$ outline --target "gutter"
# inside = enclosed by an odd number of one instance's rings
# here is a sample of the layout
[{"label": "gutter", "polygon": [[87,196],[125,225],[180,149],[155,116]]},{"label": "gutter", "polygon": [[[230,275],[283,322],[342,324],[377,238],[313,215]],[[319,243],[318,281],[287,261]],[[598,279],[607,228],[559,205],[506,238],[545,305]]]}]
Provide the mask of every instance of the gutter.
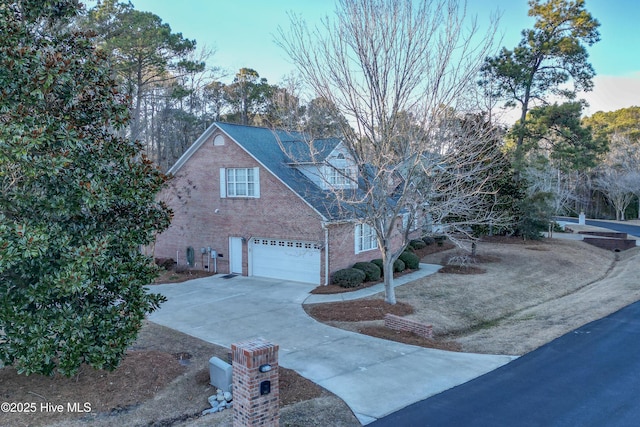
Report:
[{"label": "gutter", "polygon": [[327,225],[327,224],[324,220],[322,223],[322,228],[324,231],[324,237],[325,259],[325,264],[324,268],[325,272],[325,279],[324,284],[325,286],[329,284],[329,231]]}]

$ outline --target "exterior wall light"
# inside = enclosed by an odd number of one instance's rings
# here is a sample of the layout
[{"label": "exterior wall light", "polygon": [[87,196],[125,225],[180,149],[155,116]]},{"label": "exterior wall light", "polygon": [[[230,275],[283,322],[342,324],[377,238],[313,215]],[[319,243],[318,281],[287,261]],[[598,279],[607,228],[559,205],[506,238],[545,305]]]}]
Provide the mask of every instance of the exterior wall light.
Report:
[{"label": "exterior wall light", "polygon": [[262,373],[265,373],[271,371],[272,367],[270,364],[264,364],[259,367],[259,371]]}]

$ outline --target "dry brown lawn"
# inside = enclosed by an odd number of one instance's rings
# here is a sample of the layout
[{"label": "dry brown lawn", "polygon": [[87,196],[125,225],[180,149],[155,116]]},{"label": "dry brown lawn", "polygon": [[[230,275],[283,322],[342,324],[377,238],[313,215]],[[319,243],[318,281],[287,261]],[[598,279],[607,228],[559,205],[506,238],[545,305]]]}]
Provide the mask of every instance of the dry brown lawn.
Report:
[{"label": "dry brown lawn", "polygon": [[[325,322],[342,328],[397,341],[455,351],[521,355],[583,324],[607,315],[640,299],[640,247],[619,254],[603,250],[581,242],[551,239],[540,242],[524,242],[520,240],[481,243],[478,248],[478,261],[469,268],[451,268],[395,289],[399,303],[395,308],[383,303],[383,295],[352,302],[306,306],[308,312]],[[206,398],[215,391],[208,383],[208,360],[212,355],[226,359],[229,350],[151,323],[143,329],[129,356],[118,370],[108,373],[84,369],[80,375],[71,379],[17,376],[11,367],[0,369],[0,401],[29,402],[91,402],[93,412],[84,415],[62,414],[0,414],[0,426],[80,426],[84,425],[107,426],[231,426],[231,411],[200,417],[200,412],[208,407]],[[294,372],[281,369],[281,425],[298,426],[358,426],[358,422],[344,402]],[[390,311],[434,326],[435,340],[426,340],[409,333],[400,333],[383,328],[382,316]],[[445,245],[445,251],[424,256],[423,262],[439,264],[457,253]]]},{"label": "dry brown lawn", "polygon": [[[541,241],[526,242],[516,239],[507,242],[481,243],[478,247],[478,262],[458,271],[453,268],[396,288],[397,301],[413,306],[413,312],[405,317],[433,325],[435,342],[417,340],[413,337],[412,344],[480,353],[522,355],[590,321],[598,319],[640,299],[640,248],[618,253],[603,250],[579,241],[549,239]],[[345,311],[350,313],[350,319],[335,316],[328,323],[345,329],[403,341],[395,337],[395,331],[385,331],[381,315],[376,321],[370,318],[354,321],[358,307],[347,302],[333,308],[331,303],[313,307],[327,319],[334,312]],[[423,257],[423,262],[441,264],[456,253],[455,249]],[[368,299],[372,301],[382,301],[383,295],[379,294]]]}]

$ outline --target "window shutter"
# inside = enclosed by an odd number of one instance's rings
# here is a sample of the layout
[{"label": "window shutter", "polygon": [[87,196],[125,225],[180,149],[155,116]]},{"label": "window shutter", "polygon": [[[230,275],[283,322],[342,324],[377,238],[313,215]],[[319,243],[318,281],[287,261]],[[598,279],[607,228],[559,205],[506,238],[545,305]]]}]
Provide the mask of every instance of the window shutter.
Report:
[{"label": "window shutter", "polygon": [[220,168],[220,197],[222,198],[226,198],[226,169],[224,168]]},{"label": "window shutter", "polygon": [[362,248],[361,247],[361,237],[362,225],[358,223],[355,227],[354,233],[355,239],[354,243],[355,251],[356,254],[360,252],[361,252]]},{"label": "window shutter", "polygon": [[260,186],[259,171],[259,167],[255,167],[254,169],[253,167],[254,191],[254,197],[256,198],[260,198]]}]

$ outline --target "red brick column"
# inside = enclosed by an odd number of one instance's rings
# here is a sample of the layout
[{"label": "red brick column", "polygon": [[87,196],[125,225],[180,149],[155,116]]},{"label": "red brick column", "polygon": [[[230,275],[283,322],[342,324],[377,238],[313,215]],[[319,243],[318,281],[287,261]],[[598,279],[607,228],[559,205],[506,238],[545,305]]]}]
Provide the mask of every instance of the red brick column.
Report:
[{"label": "red brick column", "polygon": [[[261,338],[232,345],[233,369],[233,427],[256,426],[266,426],[279,427],[279,421],[278,345],[272,344]],[[270,369],[266,372],[260,372],[260,366],[270,365]]]}]

